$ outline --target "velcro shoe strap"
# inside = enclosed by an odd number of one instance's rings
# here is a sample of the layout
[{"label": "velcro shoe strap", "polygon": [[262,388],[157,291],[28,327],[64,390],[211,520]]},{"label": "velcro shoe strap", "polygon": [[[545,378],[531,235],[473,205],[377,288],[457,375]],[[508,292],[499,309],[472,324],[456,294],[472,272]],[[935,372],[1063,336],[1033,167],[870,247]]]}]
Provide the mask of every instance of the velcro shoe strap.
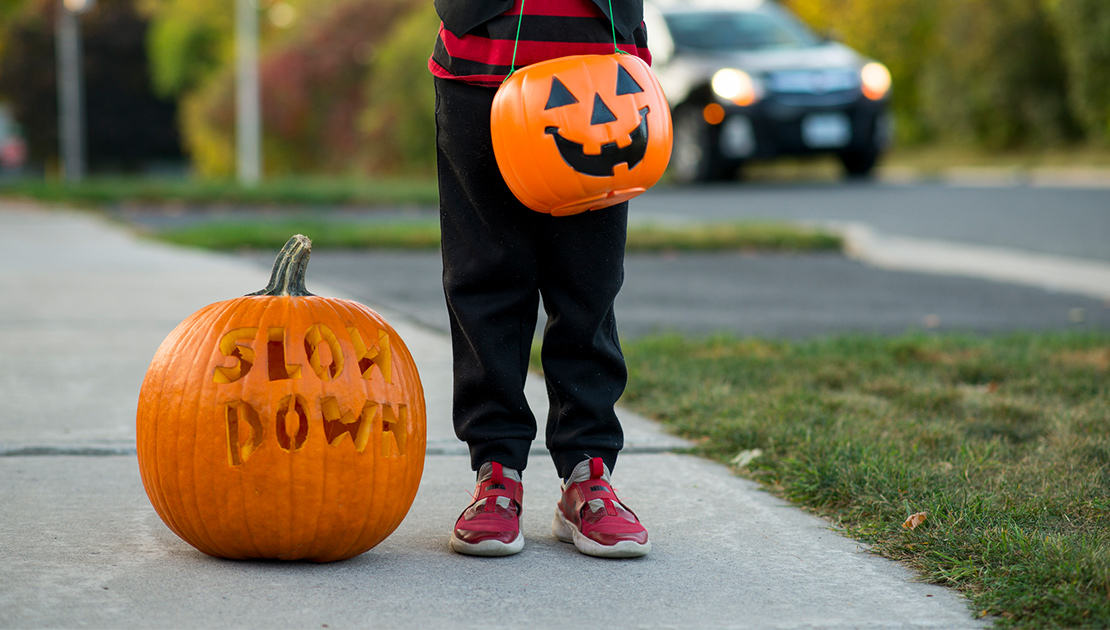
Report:
[{"label": "velcro shoe strap", "polygon": [[[513,501],[517,504],[518,512],[522,511],[523,490],[522,484],[507,478],[502,478],[499,482],[492,479],[486,480],[480,484],[475,500],[482,500],[491,497],[506,497]],[[486,502],[486,511],[493,511],[493,502]]]},{"label": "velcro shoe strap", "polygon": [[602,479],[590,479],[576,484],[582,494],[584,503],[595,499],[607,501],[619,501],[614,490],[608,482]]},{"label": "velcro shoe strap", "polygon": [[614,505],[619,502],[615,492],[606,480],[594,478],[576,484],[582,495],[582,508],[588,505],[591,500],[599,500],[603,503],[606,513],[614,517],[617,513]]}]

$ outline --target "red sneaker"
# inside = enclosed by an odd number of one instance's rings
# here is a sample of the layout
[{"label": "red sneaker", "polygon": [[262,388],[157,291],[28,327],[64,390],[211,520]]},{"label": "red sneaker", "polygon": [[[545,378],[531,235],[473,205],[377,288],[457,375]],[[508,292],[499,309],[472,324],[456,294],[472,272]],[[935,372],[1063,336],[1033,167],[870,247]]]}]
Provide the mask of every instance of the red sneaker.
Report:
[{"label": "red sneaker", "polygon": [[519,473],[511,469],[504,469],[499,463],[489,462],[481,467],[473,502],[463,511],[456,523],[450,541],[450,548],[457,553],[482,556],[506,556],[520,552],[525,544],[519,528],[519,518],[522,511],[523,490]]},{"label": "red sneaker", "polygon": [[647,532],[633,512],[620,502],[609,482],[609,471],[600,458],[592,458],[579,464],[563,487],[563,493],[556,510],[552,528],[553,534],[562,542],[572,542],[580,552],[592,556],[612,558],[638,557],[647,554],[651,547]]}]

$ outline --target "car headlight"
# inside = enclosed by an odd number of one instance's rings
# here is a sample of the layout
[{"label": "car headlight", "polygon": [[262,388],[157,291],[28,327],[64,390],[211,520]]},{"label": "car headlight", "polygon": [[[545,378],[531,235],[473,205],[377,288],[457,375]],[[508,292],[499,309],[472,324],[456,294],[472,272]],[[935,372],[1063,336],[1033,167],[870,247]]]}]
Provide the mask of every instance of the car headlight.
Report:
[{"label": "car headlight", "polygon": [[711,86],[715,94],[721,98],[740,106],[747,106],[756,102],[760,96],[757,84],[749,74],[737,69],[726,68],[718,71],[712,77]]},{"label": "car headlight", "polygon": [[872,62],[867,64],[861,69],[860,74],[863,94],[869,99],[877,101],[886,96],[890,89],[892,84],[892,80],[890,72],[883,64],[876,62]]}]

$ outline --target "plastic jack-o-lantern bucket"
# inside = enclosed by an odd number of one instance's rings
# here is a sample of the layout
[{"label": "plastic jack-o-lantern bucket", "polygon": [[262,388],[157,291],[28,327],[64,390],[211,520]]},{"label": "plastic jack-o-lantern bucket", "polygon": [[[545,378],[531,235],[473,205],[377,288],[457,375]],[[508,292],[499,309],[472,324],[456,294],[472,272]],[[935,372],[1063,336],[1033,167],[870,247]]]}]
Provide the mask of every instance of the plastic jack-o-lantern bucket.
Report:
[{"label": "plastic jack-o-lantern bucket", "polygon": [[612,206],[643,193],[660,179],[669,161],[672,143],[670,110],[657,79],[643,59],[627,54],[569,56],[533,64],[511,74],[496,93],[491,114],[491,133],[496,160],[507,185],[522,203],[535,211],[562,216]]}]

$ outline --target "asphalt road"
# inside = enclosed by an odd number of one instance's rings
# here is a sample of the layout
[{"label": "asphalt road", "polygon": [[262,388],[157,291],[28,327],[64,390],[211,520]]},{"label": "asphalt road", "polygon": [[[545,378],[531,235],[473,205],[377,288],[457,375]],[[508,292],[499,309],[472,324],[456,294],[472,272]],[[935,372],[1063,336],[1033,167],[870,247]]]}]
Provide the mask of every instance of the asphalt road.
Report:
[{"label": "asphalt road", "polygon": [[693,188],[655,188],[633,202],[633,216],[639,220],[685,220],[712,221],[766,219],[824,222],[855,222],[867,224],[879,232],[911,237],[967,243],[1110,261],[1110,181],[1105,188],[1045,187],[1022,185],[950,185],[938,182],[901,185],[850,182],[846,183],[718,185]]},{"label": "asphalt road", "polygon": [[[630,338],[652,333],[671,331],[702,335],[725,332],[741,335],[798,338],[848,332],[897,334],[911,330],[983,332],[1110,328],[1110,304],[1091,298],[1017,285],[975,279],[881,270],[832,254],[787,255],[713,254],[628,255],[627,278],[616,308],[623,336]],[[869,184],[735,185],[656,189],[633,202],[633,220],[653,222],[746,220],[759,219],[867,224],[880,233],[1060,255],[1098,261],[1110,261],[1110,189],[1039,188],[1028,186],[971,187],[936,184],[897,185]],[[385,304],[431,327],[448,329],[440,282],[441,264],[437,253],[319,251],[314,254],[309,277],[345,290],[368,304]],[[272,254],[251,255],[259,265],[270,266]]]},{"label": "asphalt road", "polygon": [[[878,270],[833,254],[795,256],[722,254],[668,256],[630,255],[626,261],[626,282],[617,302],[617,315],[622,337],[631,338],[657,332],[680,332],[699,335],[727,332],[743,336],[802,338],[844,332],[897,334],[912,330],[995,332],[999,331],[1110,328],[1110,306],[1093,299],[980,280]],[[312,291],[312,279],[348,291],[354,298],[371,305],[384,305],[421,323],[446,332],[447,318],[440,282],[441,264],[436,253],[344,252],[314,252],[307,285]],[[270,266],[271,255],[251,255],[260,266]]]}]

